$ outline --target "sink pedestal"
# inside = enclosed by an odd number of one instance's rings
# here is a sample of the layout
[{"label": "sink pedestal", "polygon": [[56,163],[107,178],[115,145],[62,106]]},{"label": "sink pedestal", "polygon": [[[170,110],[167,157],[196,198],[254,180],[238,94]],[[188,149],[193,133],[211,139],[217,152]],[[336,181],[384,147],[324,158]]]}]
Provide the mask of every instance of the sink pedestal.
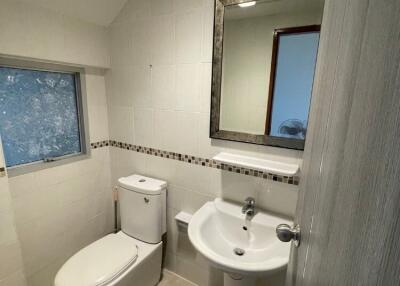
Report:
[{"label": "sink pedestal", "polygon": [[252,277],[247,276],[243,276],[239,274],[232,274],[224,273],[224,286],[254,286],[256,282],[256,279]]}]

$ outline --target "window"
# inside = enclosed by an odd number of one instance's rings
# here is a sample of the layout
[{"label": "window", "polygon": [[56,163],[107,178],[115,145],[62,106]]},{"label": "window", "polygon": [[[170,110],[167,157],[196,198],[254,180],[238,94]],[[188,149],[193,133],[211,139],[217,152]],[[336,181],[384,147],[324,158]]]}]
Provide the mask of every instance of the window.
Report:
[{"label": "window", "polygon": [[309,109],[311,100],[312,90],[319,43],[320,25],[307,26],[279,29],[275,31],[273,48],[274,52],[272,70],[274,76],[271,80],[270,94],[271,106],[270,119],[267,123],[267,127],[271,136],[294,139],[305,140],[308,122]]},{"label": "window", "polygon": [[81,73],[75,70],[53,65],[31,64],[21,61],[19,65],[3,64],[0,60],[0,131],[5,159],[7,168],[12,169],[53,162],[85,154],[87,152],[83,114],[83,105],[81,93]]}]

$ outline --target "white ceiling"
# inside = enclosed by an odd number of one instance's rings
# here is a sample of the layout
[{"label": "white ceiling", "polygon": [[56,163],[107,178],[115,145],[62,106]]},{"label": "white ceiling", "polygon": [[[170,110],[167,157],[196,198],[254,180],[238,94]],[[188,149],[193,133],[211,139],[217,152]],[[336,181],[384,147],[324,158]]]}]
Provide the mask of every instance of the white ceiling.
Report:
[{"label": "white ceiling", "polygon": [[67,16],[75,17],[88,22],[104,26],[108,26],[114,19],[118,14],[126,2],[128,0],[18,0],[21,2],[27,3],[43,7],[53,11],[59,12]]}]

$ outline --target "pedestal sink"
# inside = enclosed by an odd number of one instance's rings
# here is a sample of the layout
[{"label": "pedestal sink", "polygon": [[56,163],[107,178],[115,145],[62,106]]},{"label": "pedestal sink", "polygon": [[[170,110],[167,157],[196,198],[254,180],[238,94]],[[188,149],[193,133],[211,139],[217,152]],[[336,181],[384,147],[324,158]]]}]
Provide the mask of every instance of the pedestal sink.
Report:
[{"label": "pedestal sink", "polygon": [[275,229],[277,225],[282,223],[293,224],[288,220],[259,211],[257,211],[253,217],[249,218],[241,212],[241,206],[218,198],[211,202],[209,202],[202,206],[193,216],[189,224],[188,231],[190,241],[194,246],[209,262],[213,266],[225,272],[225,286],[230,285],[251,285],[257,276],[266,276],[286,268],[289,259],[290,245],[279,241],[275,233]]}]

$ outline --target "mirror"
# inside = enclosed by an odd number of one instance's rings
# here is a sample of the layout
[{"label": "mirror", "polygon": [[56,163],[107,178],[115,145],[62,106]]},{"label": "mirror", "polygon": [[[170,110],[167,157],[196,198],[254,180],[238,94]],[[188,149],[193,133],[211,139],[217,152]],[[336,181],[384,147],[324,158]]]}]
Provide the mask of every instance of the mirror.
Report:
[{"label": "mirror", "polygon": [[303,149],[307,128],[308,116],[317,56],[324,1],[320,0],[262,0],[254,1],[232,0],[216,0],[215,13],[213,66],[210,137],[212,138],[298,149]]}]

